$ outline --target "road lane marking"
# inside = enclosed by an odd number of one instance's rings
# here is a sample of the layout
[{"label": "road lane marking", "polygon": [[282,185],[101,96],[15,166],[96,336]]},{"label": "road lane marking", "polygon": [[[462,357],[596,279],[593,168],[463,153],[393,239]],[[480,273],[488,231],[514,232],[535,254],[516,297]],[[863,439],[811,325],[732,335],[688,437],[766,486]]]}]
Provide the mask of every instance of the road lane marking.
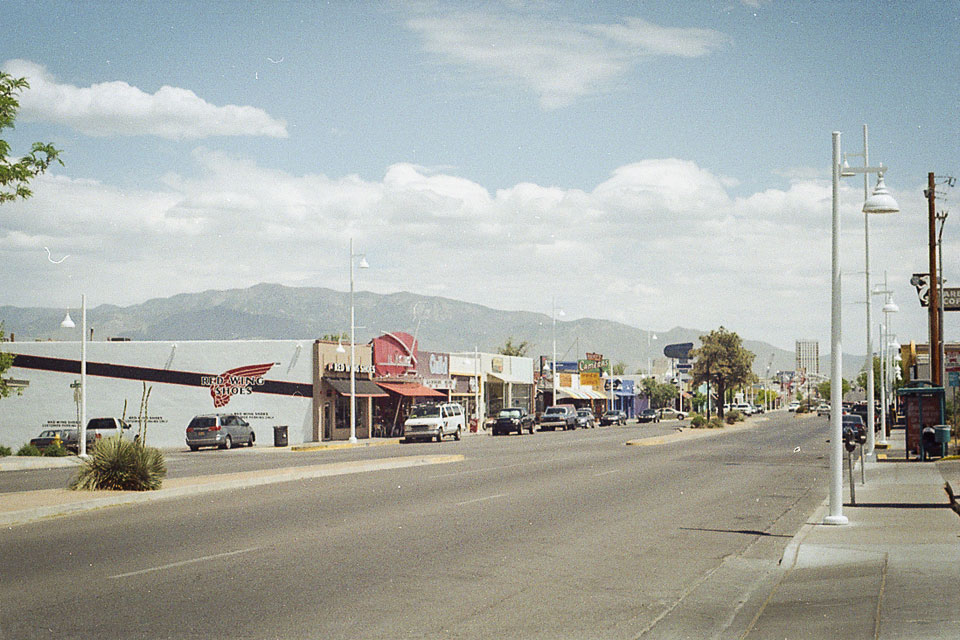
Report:
[{"label": "road lane marking", "polygon": [[134,576],[168,569],[225,557],[233,556],[258,550],[261,547],[255,547],[246,549],[218,554],[206,556],[141,570],[110,576],[111,579],[116,579]]},{"label": "road lane marking", "polygon": [[496,494],[498,495],[489,496],[470,500],[462,502],[456,504],[456,506],[462,506],[483,501],[490,500],[507,496],[507,494]]},{"label": "road lane marking", "polygon": [[430,479],[435,479],[447,477],[461,476],[463,475],[510,468],[522,466],[533,463],[519,463],[515,464],[495,467],[490,467],[473,470],[430,476]]},{"label": "road lane marking", "polygon": [[612,470],[611,470],[594,474],[594,478],[595,477],[611,474],[614,473],[618,473],[622,470],[616,469]]}]

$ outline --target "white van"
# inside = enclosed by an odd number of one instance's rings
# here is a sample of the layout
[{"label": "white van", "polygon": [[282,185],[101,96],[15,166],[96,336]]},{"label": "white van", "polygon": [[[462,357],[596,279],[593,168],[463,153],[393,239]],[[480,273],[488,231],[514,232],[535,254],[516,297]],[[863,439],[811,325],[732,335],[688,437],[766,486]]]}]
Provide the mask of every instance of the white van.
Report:
[{"label": "white van", "polygon": [[404,442],[409,442],[415,439],[436,439],[439,443],[445,435],[453,435],[456,440],[460,440],[462,432],[465,428],[465,414],[462,406],[458,403],[433,403],[415,405],[404,424]]}]

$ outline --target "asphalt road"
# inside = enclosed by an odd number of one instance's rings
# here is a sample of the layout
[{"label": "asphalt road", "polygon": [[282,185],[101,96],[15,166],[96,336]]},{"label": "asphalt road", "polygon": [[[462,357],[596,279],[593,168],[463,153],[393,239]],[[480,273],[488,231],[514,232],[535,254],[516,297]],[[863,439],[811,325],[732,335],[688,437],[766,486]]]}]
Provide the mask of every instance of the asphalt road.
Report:
[{"label": "asphalt road", "polygon": [[[738,601],[761,581],[796,531],[827,493],[826,421],[772,413],[754,428],[662,446],[623,446],[630,429],[600,429],[413,445],[410,452],[463,453],[465,462],[300,481],[104,510],[12,528],[0,534],[0,638],[632,638],[663,635],[684,615],[703,627],[705,636],[738,621]],[[700,602],[704,592],[717,595],[709,607]],[[384,449],[401,456],[407,448],[378,447]],[[326,454],[325,461],[347,459]]]}]

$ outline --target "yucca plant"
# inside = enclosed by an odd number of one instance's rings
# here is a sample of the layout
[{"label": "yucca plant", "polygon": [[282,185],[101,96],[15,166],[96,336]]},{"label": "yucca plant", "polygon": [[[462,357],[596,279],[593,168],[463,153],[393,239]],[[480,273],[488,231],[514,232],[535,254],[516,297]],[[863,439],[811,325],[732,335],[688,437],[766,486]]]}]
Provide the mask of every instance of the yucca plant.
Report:
[{"label": "yucca plant", "polygon": [[142,446],[138,443],[125,440],[118,435],[101,441],[93,448],[90,456],[80,465],[77,475],[70,483],[70,489],[93,490],[99,489],[135,491],[155,490],[160,488],[167,471],[162,452],[158,448]]},{"label": "yucca plant", "polygon": [[2,445],[0,445],[0,457],[4,457],[12,455],[12,451],[10,447]]}]

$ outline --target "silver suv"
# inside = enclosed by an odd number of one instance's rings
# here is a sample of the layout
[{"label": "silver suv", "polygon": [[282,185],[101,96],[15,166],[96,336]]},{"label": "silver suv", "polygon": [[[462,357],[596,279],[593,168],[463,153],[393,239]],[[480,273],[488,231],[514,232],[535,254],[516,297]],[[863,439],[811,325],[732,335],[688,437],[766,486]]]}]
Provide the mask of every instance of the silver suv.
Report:
[{"label": "silver suv", "polygon": [[192,451],[196,451],[202,446],[210,446],[222,449],[228,449],[245,444],[252,447],[255,441],[255,434],[251,426],[246,421],[234,414],[207,414],[194,417],[186,429],[186,443]]}]

